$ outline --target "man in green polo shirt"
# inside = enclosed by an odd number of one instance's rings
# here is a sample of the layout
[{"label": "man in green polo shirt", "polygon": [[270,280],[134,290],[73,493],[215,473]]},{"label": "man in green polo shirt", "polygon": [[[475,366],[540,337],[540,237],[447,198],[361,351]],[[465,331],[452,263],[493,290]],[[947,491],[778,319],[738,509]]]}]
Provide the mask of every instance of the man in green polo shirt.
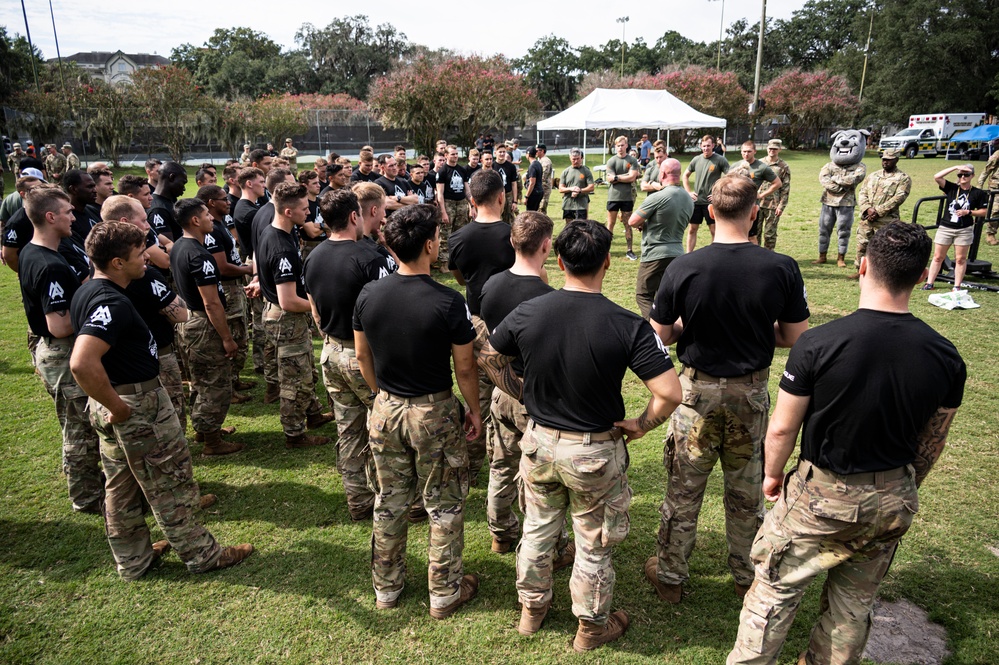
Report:
[{"label": "man in green polo shirt", "polygon": [[[781,188],[783,183],[781,179],[768,163],[756,159],[756,145],[752,140],[748,140],[741,145],[742,160],[731,168],[731,173],[739,173],[751,179],[758,189],[757,200],[758,205],[765,199]],[[759,238],[762,222],[762,215],[757,215],[749,234],[749,240],[759,245]],[[763,186],[764,182],[771,184],[768,188]]]},{"label": "man in green polo shirt", "polygon": [[629,227],[642,228],[642,250],[636,285],[636,300],[643,318],[648,320],[654,299],[667,266],[677,257],[684,253],[684,234],[694,210],[694,201],[680,186],[681,164],[677,159],[667,158],[658,165],[661,189],[650,194],[637,211],[632,214],[628,222]]},{"label": "man in green polo shirt", "polygon": [[595,185],[593,177],[589,168],[582,164],[583,154],[579,148],[573,148],[570,152],[571,165],[562,172],[559,181],[559,191],[563,196],[563,218],[567,220],[588,218],[589,195],[594,191]]},{"label": "man in green polo shirt", "polygon": [[[712,187],[729,169],[730,165],[722,155],[714,153],[715,141],[713,136],[705,135],[701,140],[700,146],[703,153],[692,158],[682,178],[681,183],[695,204],[694,213],[690,221],[686,249],[688,253],[694,251],[699,227],[702,221],[708,224],[712,240],[714,236],[714,220],[708,209]],[[695,174],[694,189],[690,185],[690,174]]]},{"label": "man in green polo shirt", "polygon": [[[628,147],[628,138],[622,135],[615,138],[615,149],[616,153],[606,164],[606,174],[608,185],[607,210],[608,228],[613,234],[619,211],[623,213],[622,218],[634,210],[635,192],[633,184],[641,175],[640,166],[638,160],[627,153]],[[627,258],[634,261],[638,259],[633,252],[633,236],[631,224],[625,223],[625,234],[627,246]]]}]

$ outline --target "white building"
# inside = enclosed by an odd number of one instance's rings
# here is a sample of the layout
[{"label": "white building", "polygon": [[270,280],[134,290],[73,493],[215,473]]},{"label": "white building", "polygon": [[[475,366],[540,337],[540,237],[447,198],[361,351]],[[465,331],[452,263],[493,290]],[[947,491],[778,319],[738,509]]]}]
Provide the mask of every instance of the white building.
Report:
[{"label": "white building", "polygon": [[[65,60],[74,62],[93,77],[101,79],[111,84],[131,81],[134,72],[143,68],[170,65],[170,60],[160,55],[150,54],[126,54],[119,50],[115,52],[82,52],[67,56]],[[51,58],[49,62],[56,62]]]}]

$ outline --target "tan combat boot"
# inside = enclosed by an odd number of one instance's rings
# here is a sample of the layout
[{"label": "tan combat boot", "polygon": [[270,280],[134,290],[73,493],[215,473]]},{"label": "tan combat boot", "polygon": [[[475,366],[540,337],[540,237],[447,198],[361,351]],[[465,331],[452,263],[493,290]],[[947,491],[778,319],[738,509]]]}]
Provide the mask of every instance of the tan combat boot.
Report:
[{"label": "tan combat boot", "polygon": [[212,506],[217,502],[217,495],[209,493],[201,495],[199,502],[199,509],[203,510]]},{"label": "tan combat boot", "polygon": [[[236,426],[227,426],[220,429],[222,437],[231,435],[236,432]],[[205,442],[205,435],[200,432],[195,432],[195,441],[201,443]]]},{"label": "tan combat boot", "polygon": [[579,653],[589,651],[616,640],[622,636],[629,626],[629,616],[623,611],[618,611],[611,614],[605,624],[600,625],[580,619],[576,635],[572,645],[574,650]]},{"label": "tan combat boot", "polygon": [[233,390],[236,391],[249,390],[256,386],[256,381],[246,381],[239,378],[233,383]]},{"label": "tan combat boot", "polygon": [[502,554],[509,553],[513,548],[514,542],[510,541],[498,540],[495,536],[492,538],[491,551],[495,553]]},{"label": "tan combat boot", "polygon": [[287,449],[295,449],[327,445],[331,440],[327,437],[314,435],[302,434],[297,436],[286,436],[286,441],[285,445]]},{"label": "tan combat boot", "polygon": [[267,383],[263,402],[266,404],[270,404],[276,402],[280,399],[280,385],[273,383]]},{"label": "tan combat boot", "polygon": [[222,551],[221,555],[211,567],[201,572],[209,572],[234,566],[248,557],[254,550],[253,544],[245,543],[235,546],[225,547]]},{"label": "tan combat boot", "polygon": [[751,589],[751,585],[742,585],[735,581],[734,585],[735,593],[740,599],[744,599],[746,595],[749,591]]},{"label": "tan combat boot", "polygon": [[316,429],[334,420],[334,416],[332,412],[320,413],[322,412],[308,415],[306,425],[307,429]]},{"label": "tan combat boot", "polygon": [[246,403],[252,401],[252,396],[246,393],[242,393],[233,391],[230,400],[230,404],[239,404]]},{"label": "tan combat boot", "polygon": [[206,433],[203,438],[205,443],[202,454],[208,456],[214,456],[227,455],[239,452],[245,448],[244,444],[230,441],[225,443],[222,439],[222,433],[220,429],[214,432]]},{"label": "tan combat boot", "polygon": [[682,585],[678,584],[664,584],[658,578],[657,574],[658,558],[653,556],[646,561],[644,569],[647,580],[652,584],[660,598],[674,605],[681,603],[682,593]]},{"label": "tan combat boot", "polygon": [[527,636],[531,636],[538,632],[545,618],[550,607],[550,601],[542,607],[538,608],[530,608],[526,605],[522,605],[522,612],[518,628],[519,635]]},{"label": "tan combat boot", "polygon": [[827,263],[827,253],[821,252],[818,259],[811,262],[812,265],[819,265]]},{"label": "tan combat boot", "polygon": [[576,547],[574,542],[570,542],[567,546],[562,555],[557,558],[553,561],[553,573],[568,567],[572,567],[575,559]]},{"label": "tan combat boot", "polygon": [[988,245],[993,246],[999,245],[999,240],[997,240],[996,234],[992,233],[987,233],[986,241]]},{"label": "tan combat boot", "polygon": [[450,605],[446,607],[440,608],[431,607],[429,611],[430,615],[436,619],[444,619],[449,617],[456,612],[458,608],[469,601],[476,596],[479,584],[479,580],[477,576],[473,574],[465,574],[460,581],[458,598]]},{"label": "tan combat boot", "polygon": [[841,268],[845,268],[846,267],[845,256],[844,254],[838,254],[837,259],[837,267]]}]

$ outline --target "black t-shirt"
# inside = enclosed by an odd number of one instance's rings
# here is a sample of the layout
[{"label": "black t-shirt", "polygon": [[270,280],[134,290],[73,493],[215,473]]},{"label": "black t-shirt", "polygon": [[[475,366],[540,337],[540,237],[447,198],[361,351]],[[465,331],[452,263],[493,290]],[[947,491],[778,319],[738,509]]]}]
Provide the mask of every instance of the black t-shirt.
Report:
[{"label": "black t-shirt", "polygon": [[789,257],[747,242],[735,244],[710,244],[695,252],[678,257],[667,267],[653,304],[650,318],[661,324],[669,325],[682,318],[683,330],[677,343],[677,356],[683,364],[718,377],[741,376],[770,367],[775,347],[774,321],[799,324],[810,316],[802,277],[796,262]]},{"label": "black t-shirt", "polygon": [[950,181],[945,181],[944,186],[940,187],[947,197],[947,208],[940,221],[940,226],[955,229],[968,228],[974,225],[976,219],[970,215],[958,217],[954,216],[955,211],[964,210],[973,211],[986,208],[988,204],[988,192],[973,186],[966,192],[961,190],[958,184]]},{"label": "black t-shirt", "polygon": [[307,291],[314,301],[320,316],[320,328],[329,335],[343,339],[353,339],[352,317],[357,298],[364,285],[391,274],[395,270],[370,243],[345,241],[327,241],[315,248],[304,261],[305,282]]},{"label": "black t-shirt", "polygon": [[78,243],[73,236],[61,239],[58,249],[59,254],[63,256],[73,270],[80,282],[90,277],[92,268],[89,257],[86,253],[84,247]]},{"label": "black t-shirt", "polygon": [[392,253],[384,246],[380,244],[373,238],[369,236],[364,236],[359,242],[371,247],[386,259],[386,263],[389,267],[389,273],[396,272],[398,269],[398,265]]},{"label": "black t-shirt", "polygon": [[380,174],[373,169],[367,174],[362,173],[358,168],[353,171],[349,180],[351,184],[359,182],[373,182],[380,178]]},{"label": "black t-shirt", "polygon": [[176,220],[174,210],[175,201],[158,194],[153,194],[150,208],[147,213],[147,220],[151,228],[159,235],[163,235],[172,241],[182,237],[182,230]]},{"label": "black t-shirt", "polygon": [[435,187],[430,178],[425,177],[423,181],[418,185],[410,181],[410,185],[413,191],[418,197],[420,204],[425,204],[436,205],[435,192]]},{"label": "black t-shirt", "polygon": [[490,344],[501,354],[522,358],[524,365],[524,404],[532,419],[544,426],[576,432],[600,432],[608,430],[625,417],[621,386],[626,369],[630,367],[641,380],[649,380],[673,368],[669,353],[649,324],[637,315],[617,305],[601,294],[559,290],[532,299],[520,305],[499,324],[490,336]]},{"label": "black t-shirt", "polygon": [[89,206],[85,206],[84,211],[73,210],[74,220],[71,225],[72,234],[75,240],[80,246],[84,246],[85,241],[91,229],[101,221],[99,214],[95,215]]},{"label": "black t-shirt", "polygon": [[900,314],[863,309],[805,332],[792,348],[779,386],[789,394],[811,398],[804,418],[801,457],[824,469],[843,474],[880,471],[901,467],[914,461],[920,432],[938,408],[956,408],[961,404],[966,377],[966,365],[952,343],[910,313]]},{"label": "black t-shirt", "polygon": [[[236,246],[235,239],[232,235],[227,227],[220,221],[214,219],[212,232],[206,235],[204,243],[205,248],[209,253],[213,255],[221,253],[225,256],[227,262],[236,266],[242,266],[243,263]],[[220,280],[224,278],[220,274]]]},{"label": "black t-shirt", "polygon": [[438,175],[436,182],[438,184],[443,184],[443,194],[445,200],[461,201],[466,199],[465,190],[469,175],[466,169],[460,165],[453,167],[447,164],[445,164]]},{"label": "black t-shirt", "polygon": [[9,247],[20,250],[26,246],[33,238],[34,228],[30,220],[27,216],[25,207],[22,207],[15,211],[4,225],[3,229],[2,246]]},{"label": "black t-shirt", "polygon": [[[260,207],[253,219],[252,224],[252,246],[256,248],[263,230],[271,225],[275,217],[276,211],[273,203],[269,201]],[[297,246],[297,235],[296,237],[296,248]]]},{"label": "black t-shirt", "polygon": [[145,274],[142,278],[130,282],[125,292],[146,324],[160,349],[174,343],[174,326],[167,318],[160,314],[178,295],[169,288],[168,281],[164,275],[153,266],[147,266]]},{"label": "black t-shirt", "polygon": [[237,204],[240,199],[240,196],[237,196],[229,192],[227,185],[226,188],[226,193],[230,208],[230,211],[234,211]]},{"label": "black t-shirt", "polygon": [[449,241],[449,253],[448,270],[459,270],[466,281],[466,296],[468,307],[472,314],[479,315],[480,305],[480,294],[483,286],[490,277],[512,266],[515,260],[515,253],[510,241],[511,228],[509,224],[499,221],[491,223],[473,221],[450,235]]},{"label": "black t-shirt", "polygon": [[504,190],[508,195],[512,190],[513,185],[517,180],[517,169],[515,165],[508,161],[501,163],[496,162],[492,168],[500,174],[504,184]]},{"label": "black t-shirt", "polygon": [[535,179],[534,188],[531,193],[531,198],[543,198],[543,193],[544,181],[543,170],[540,161],[536,159],[529,165],[525,180],[525,191],[526,193],[528,184],[531,178]]},{"label": "black t-shirt", "polygon": [[23,304],[30,329],[35,334],[41,336],[50,336],[45,314],[68,311],[74,295],[80,287],[80,280],[65,259],[57,252],[39,245],[28,243],[19,252],[19,277]]},{"label": "black t-shirt", "polygon": [[252,225],[253,219],[259,208],[254,203],[247,199],[240,199],[233,210],[233,214],[236,232],[239,239],[240,248],[244,256],[250,256],[253,252],[253,244]]},{"label": "black t-shirt", "polygon": [[257,241],[255,256],[260,287],[265,299],[274,304],[279,304],[276,285],[295,281],[297,295],[303,299],[307,297],[304,284],[304,277],[298,243],[293,235],[273,226],[269,225],[262,229]]},{"label": "black t-shirt", "polygon": [[373,354],[378,387],[392,394],[409,397],[431,394],[450,389],[452,385],[451,358],[452,345],[470,344],[476,336],[464,299],[455,291],[434,281],[429,275],[403,275],[395,273],[385,278],[365,285],[357,300],[352,325],[354,330],[364,332]]},{"label": "black t-shirt", "polygon": [[92,335],[106,342],[111,347],[102,358],[102,363],[112,385],[145,382],[159,375],[158,345],[138,311],[120,287],[107,279],[94,279],[81,286],[74,297],[71,307],[71,315],[74,329],[81,335]]},{"label": "black t-shirt", "polygon": [[[490,277],[481,290],[479,314],[485,323],[488,331],[493,331],[519,304],[553,291],[552,287],[542,281],[540,277],[514,274],[508,269]],[[518,357],[512,363],[514,370],[519,376],[523,376],[523,361]]]},{"label": "black t-shirt", "polygon": [[[412,191],[412,185],[408,180],[400,176],[396,177],[393,181],[383,176],[373,182],[384,190],[388,199],[394,199],[398,196],[408,196]],[[389,216],[395,211],[391,210],[386,210],[386,216]]]},{"label": "black t-shirt", "polygon": [[204,245],[192,238],[182,237],[175,242],[170,256],[171,270],[177,290],[191,311],[205,312],[205,305],[198,287],[205,286],[214,286],[217,290],[222,306],[225,307],[226,302],[218,272],[218,266],[214,258]]}]

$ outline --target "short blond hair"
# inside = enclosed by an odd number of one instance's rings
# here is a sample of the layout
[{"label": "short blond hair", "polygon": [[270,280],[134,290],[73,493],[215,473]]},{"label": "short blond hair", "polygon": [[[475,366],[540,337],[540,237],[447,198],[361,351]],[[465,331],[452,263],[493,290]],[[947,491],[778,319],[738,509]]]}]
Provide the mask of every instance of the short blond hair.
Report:
[{"label": "short blond hair", "polygon": [[357,197],[360,206],[362,210],[367,206],[376,205],[380,205],[385,202],[386,195],[383,188],[370,182],[359,182],[352,186],[352,190]]}]

